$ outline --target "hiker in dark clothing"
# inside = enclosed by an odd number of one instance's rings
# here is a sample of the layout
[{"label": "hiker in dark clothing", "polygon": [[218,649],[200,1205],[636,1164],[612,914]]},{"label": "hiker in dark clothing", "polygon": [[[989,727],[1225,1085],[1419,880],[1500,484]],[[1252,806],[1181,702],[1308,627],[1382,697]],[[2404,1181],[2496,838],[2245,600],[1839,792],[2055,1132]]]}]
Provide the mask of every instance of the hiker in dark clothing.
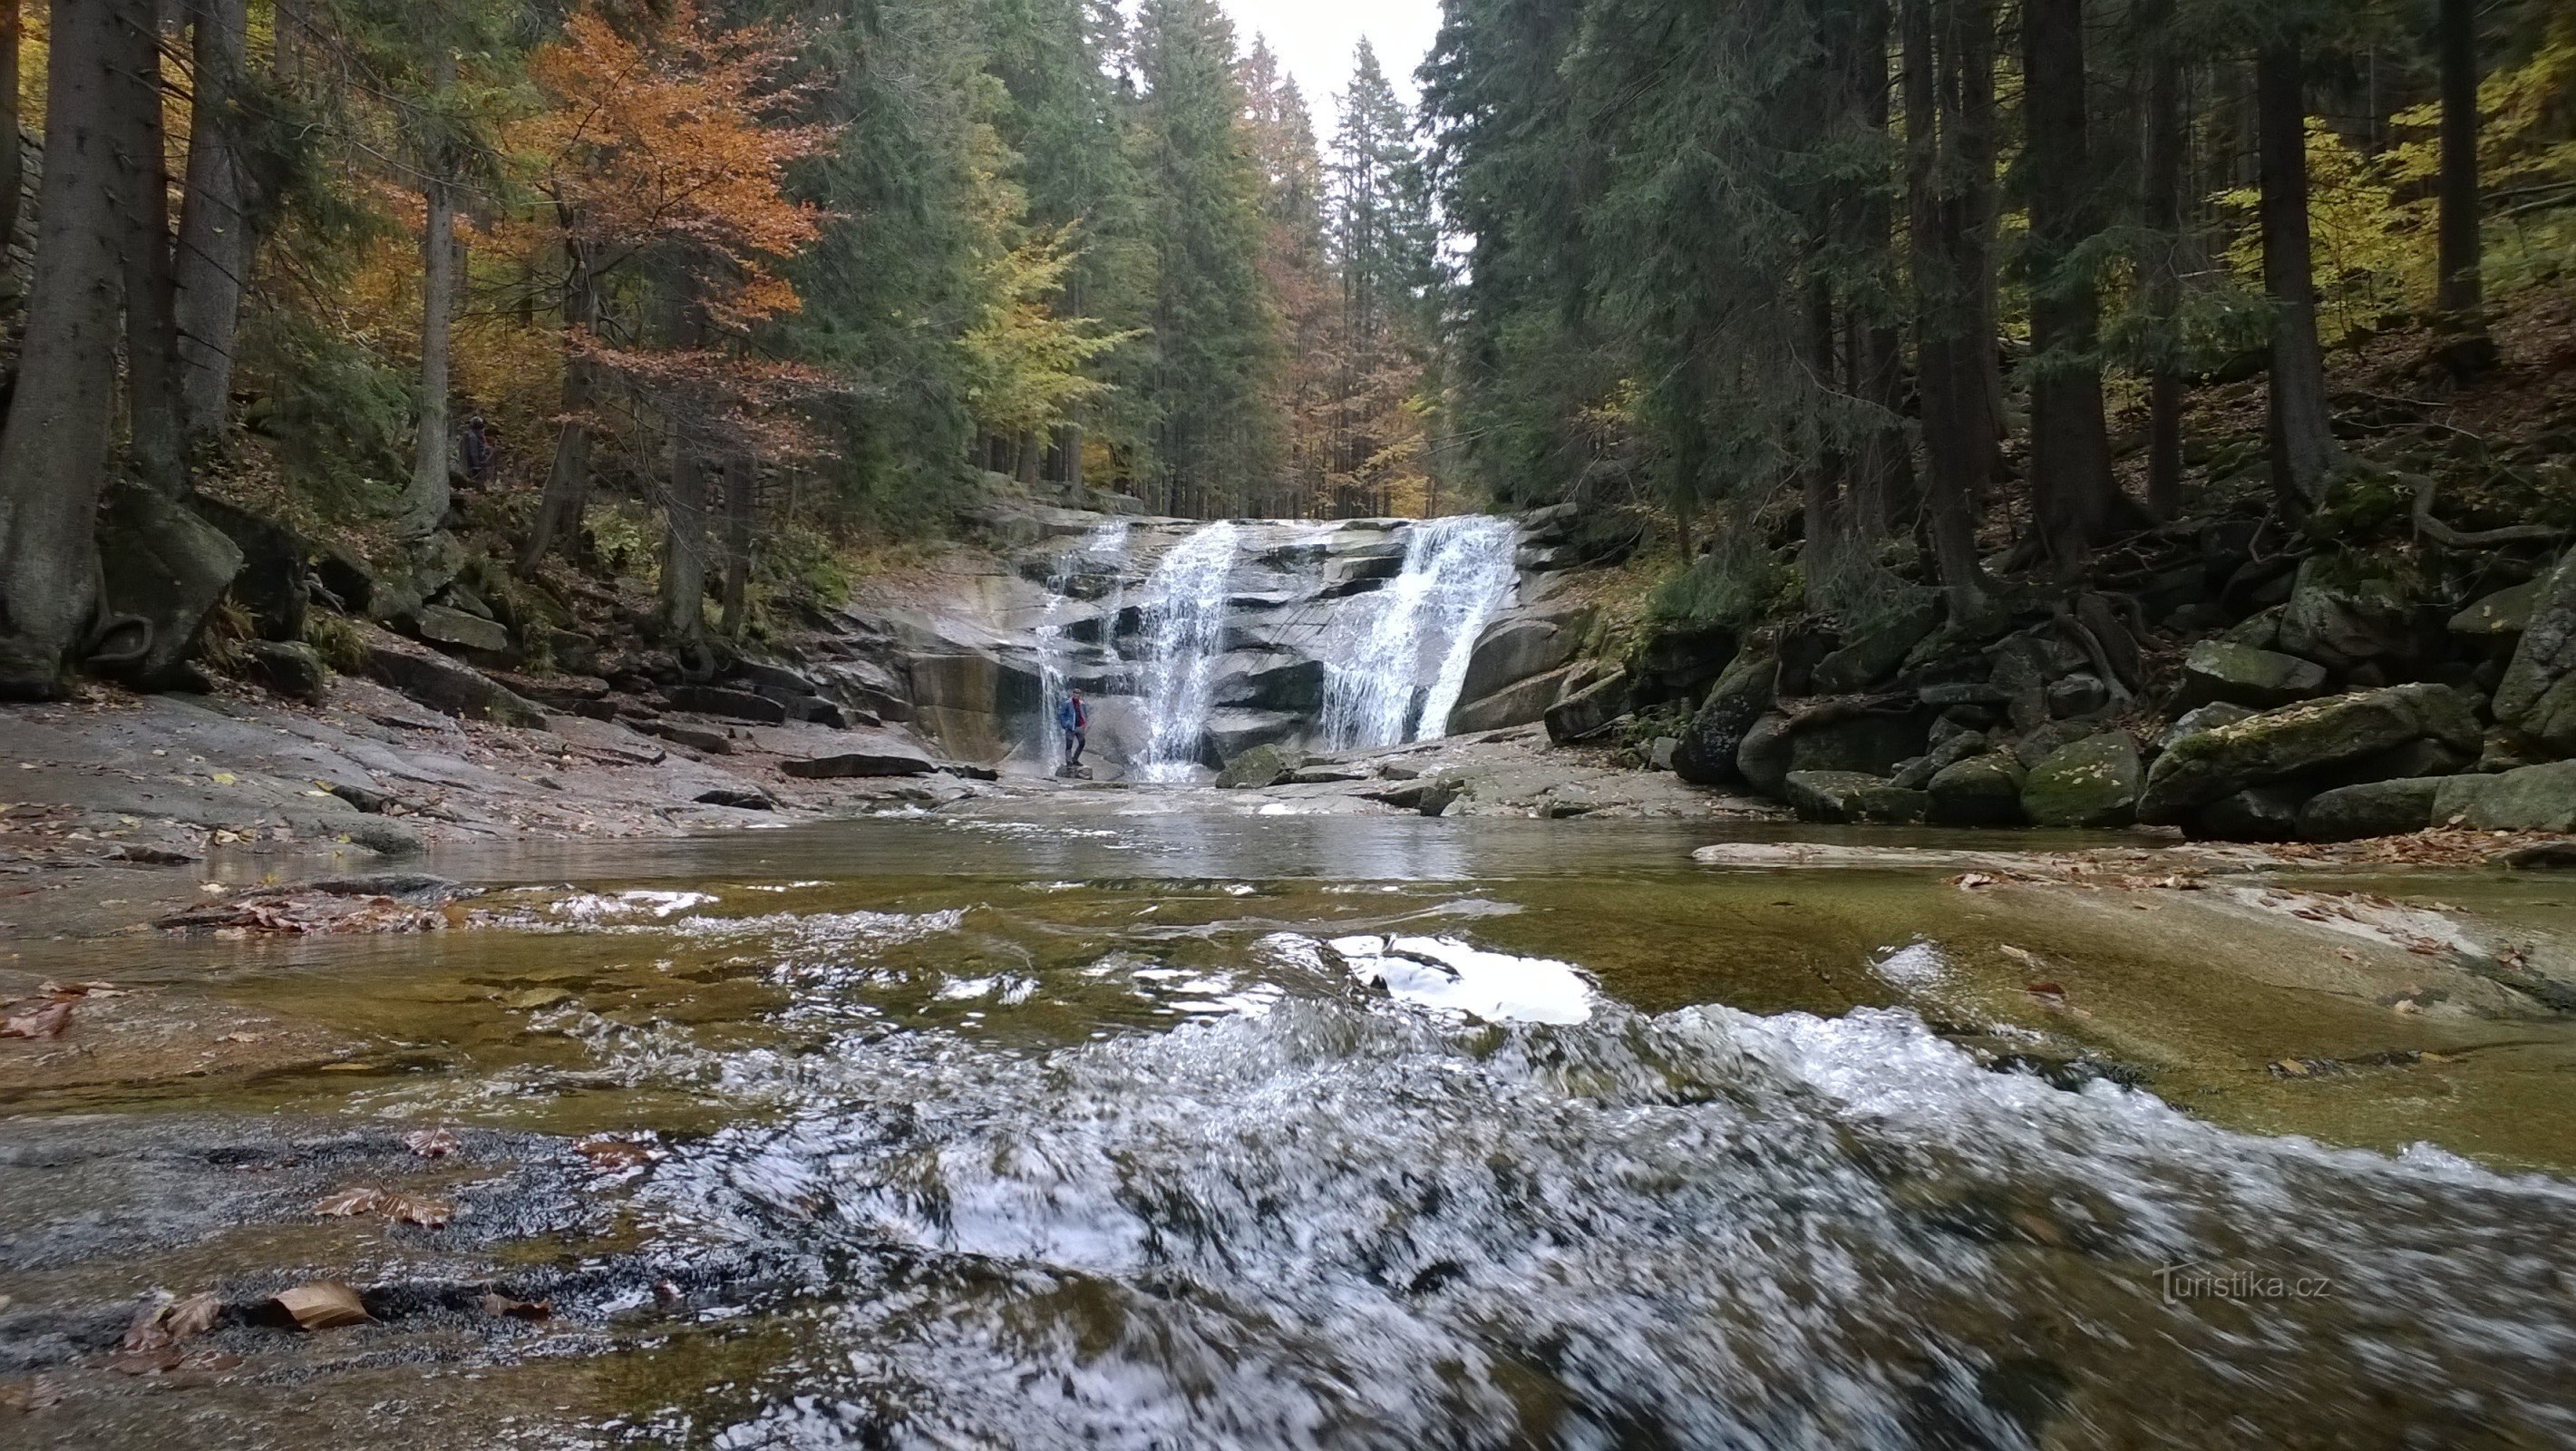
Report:
[{"label": "hiker in dark clothing", "polygon": [[489,424],[481,414],[475,414],[467,421],[461,437],[461,459],[467,480],[476,488],[488,488],[497,475],[498,463],[497,443]]},{"label": "hiker in dark clothing", "polygon": [[1080,767],[1087,745],[1088,712],[1086,704],[1080,692],[1075,691],[1061,704],[1057,713],[1057,723],[1064,736],[1067,755],[1066,767]]}]

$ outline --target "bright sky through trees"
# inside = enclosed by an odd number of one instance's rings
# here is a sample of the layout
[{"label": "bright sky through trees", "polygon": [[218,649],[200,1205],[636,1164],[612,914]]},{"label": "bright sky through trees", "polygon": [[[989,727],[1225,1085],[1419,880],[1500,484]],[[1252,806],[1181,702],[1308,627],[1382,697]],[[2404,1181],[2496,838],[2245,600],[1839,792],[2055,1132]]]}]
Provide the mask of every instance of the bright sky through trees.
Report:
[{"label": "bright sky through trees", "polygon": [[1439,24],[1439,0],[1225,0],[1248,45],[1253,34],[1267,36],[1317,113],[1319,128],[1329,135],[1337,114],[1337,99],[1350,83],[1355,47],[1364,35],[1375,44],[1385,70],[1409,102],[1415,95],[1412,73],[1429,49]]}]

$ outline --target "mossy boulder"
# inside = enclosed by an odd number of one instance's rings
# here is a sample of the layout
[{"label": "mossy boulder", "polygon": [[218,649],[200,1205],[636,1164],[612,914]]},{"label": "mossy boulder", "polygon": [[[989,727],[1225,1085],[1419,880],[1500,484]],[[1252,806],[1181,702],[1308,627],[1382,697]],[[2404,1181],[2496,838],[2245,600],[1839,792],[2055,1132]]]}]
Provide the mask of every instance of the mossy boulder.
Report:
[{"label": "mossy boulder", "polygon": [[2435,796],[2433,824],[2462,826],[2478,830],[2576,832],[2576,760],[2527,767],[2494,775],[2444,777]]},{"label": "mossy boulder", "polygon": [[1683,780],[1705,786],[1726,785],[1739,779],[1737,755],[1749,730],[1776,705],[1776,658],[1767,650],[1748,650],[1727,667],[1685,729],[1674,755],[1674,769]]},{"label": "mossy boulder", "polygon": [[1926,819],[1930,800],[1926,792],[1897,788],[1883,778],[1856,772],[1802,772],[1790,772],[1785,781],[1785,798],[1802,820],[1830,823],[1862,823],[1919,824]]},{"label": "mossy boulder", "polygon": [[2120,828],[2134,823],[2145,771],[2137,741],[2123,731],[2104,732],[2058,749],[2030,771],[2020,792],[2024,814],[2036,826],[2095,829]]},{"label": "mossy boulder", "polygon": [[2153,824],[2187,824],[2204,808],[2253,787],[2282,784],[2354,764],[2425,737],[2473,750],[2481,740],[2481,731],[2466,699],[2445,685],[2415,684],[2355,693],[2276,709],[2180,741],[2154,764],[2140,801],[2138,819]]},{"label": "mossy boulder", "polygon": [[1217,776],[1215,784],[1222,789],[1261,789],[1280,784],[1288,779],[1300,766],[1300,757],[1278,744],[1255,746],[1229,760]]},{"label": "mossy boulder", "polygon": [[2326,673],[2322,666],[2294,656],[2217,639],[2196,644],[2185,659],[2179,702],[2187,708],[2221,701],[2257,710],[2271,709],[2320,694],[2326,686]]},{"label": "mossy boulder", "polygon": [[2423,830],[2433,823],[2437,800],[2447,777],[2418,777],[2371,782],[2328,790],[2307,801],[2298,814],[2298,834],[2307,841],[2332,842],[2405,834]]},{"label": "mossy boulder", "polygon": [[1933,825],[1971,827],[2014,826],[2026,821],[2021,799],[2028,772],[2007,752],[1993,752],[1953,764],[1935,775],[1928,786],[1928,819]]},{"label": "mossy boulder", "polygon": [[2563,754],[2576,754],[2576,687],[2568,684],[2576,675],[2576,551],[2571,551],[2545,576],[2529,614],[2527,625],[2495,692],[2491,707],[2498,722],[2513,728]]}]

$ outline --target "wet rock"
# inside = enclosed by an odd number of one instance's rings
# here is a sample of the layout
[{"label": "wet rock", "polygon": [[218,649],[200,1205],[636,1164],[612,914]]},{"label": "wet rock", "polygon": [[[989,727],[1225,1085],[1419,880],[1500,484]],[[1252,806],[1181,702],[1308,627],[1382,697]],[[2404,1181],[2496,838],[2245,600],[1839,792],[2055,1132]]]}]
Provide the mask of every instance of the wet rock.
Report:
[{"label": "wet rock", "polygon": [[2111,730],[2058,749],[2029,771],[2020,796],[2026,817],[2036,826],[2096,829],[2122,828],[2134,822],[2144,774],[2138,743],[2125,732]]},{"label": "wet rock", "polygon": [[[1479,701],[1513,685],[1559,671],[1574,661],[1592,624],[1593,612],[1588,606],[1574,605],[1502,615],[1486,627],[1474,646],[1461,691],[1461,700]],[[1317,698],[1320,703],[1320,663]]]},{"label": "wet rock", "polygon": [[2140,819],[2151,824],[2183,824],[2199,809],[2248,789],[2347,766],[2427,736],[2468,749],[2481,738],[2467,702],[2457,692],[2441,685],[2407,685],[2319,700],[2267,712],[2180,741],[2156,762],[2140,804]]},{"label": "wet rock", "polygon": [[2571,550],[2543,579],[2522,636],[2495,691],[2492,707],[2496,720],[2564,754],[2576,753],[2576,689],[2567,685],[2576,675],[2576,550]]},{"label": "wet rock", "polygon": [[2297,827],[2300,838],[2318,842],[2335,842],[2418,832],[2432,825],[2443,778],[2412,778],[2375,781],[2325,791],[2307,801],[2298,814]]},{"label": "wet rock", "polygon": [[2450,618],[2446,627],[2451,634],[2476,639],[2492,639],[2516,636],[2524,633],[2542,598],[2547,576],[2542,576],[2488,595],[2466,606]]},{"label": "wet rock", "polygon": [[376,630],[368,636],[369,670],[377,679],[416,702],[447,715],[537,729],[545,724],[544,711],[467,665]]},{"label": "wet rock", "polygon": [[1776,662],[1766,650],[1742,653],[1723,673],[1684,731],[1674,756],[1673,768],[1684,781],[1703,786],[1727,785],[1740,778],[1736,757],[1750,729],[1775,706]]},{"label": "wet rock", "polygon": [[694,803],[742,810],[775,811],[779,804],[768,793],[756,789],[734,788],[718,788],[701,793],[693,798]]},{"label": "wet rock", "polygon": [[1928,592],[1918,592],[1896,603],[1886,619],[1847,630],[1841,646],[1816,663],[1811,676],[1811,688],[1818,694],[1834,695],[1862,692],[1893,677],[1913,652],[1937,627],[1941,615],[1937,597]]},{"label": "wet rock", "polygon": [[2249,718],[2259,712],[2251,708],[2227,702],[2216,702],[2190,710],[2173,722],[2156,740],[2156,750],[2160,753],[2170,750],[2184,739]]},{"label": "wet rock", "polygon": [[503,626],[488,618],[439,604],[427,604],[416,612],[416,634],[423,640],[437,645],[494,657],[509,657],[513,652],[509,634]]},{"label": "wet rock", "polygon": [[2060,720],[2093,715],[2107,708],[2112,701],[2109,686],[2095,675],[2079,672],[2049,684],[2044,695],[2050,715]]},{"label": "wet rock", "polygon": [[2302,793],[2292,788],[2272,786],[2248,788],[2203,807],[2194,826],[2194,836],[2210,839],[2256,843],[2295,840],[2298,835]]},{"label": "wet rock", "polygon": [[1633,708],[1633,685],[1626,671],[1619,671],[1573,694],[1548,710],[1544,718],[1550,738],[1560,745],[1596,737]]},{"label": "wet rock", "polygon": [[1212,711],[1205,726],[1205,748],[1214,757],[1206,762],[1211,766],[1230,760],[1258,746],[1285,743],[1300,736],[1306,728],[1306,718],[1287,712],[1227,708]]},{"label": "wet rock", "polygon": [[2324,668],[2310,661],[2276,652],[2215,639],[2195,646],[2186,657],[2178,702],[2188,708],[2220,701],[2257,710],[2272,709],[2322,693],[2327,679]]},{"label": "wet rock", "polygon": [[1998,752],[1980,755],[1953,765],[1936,774],[1928,785],[1928,818],[1933,825],[1969,827],[2014,826],[2026,821],[2020,797],[2028,773],[2010,754]]},{"label": "wet rock", "polygon": [[1215,784],[1222,789],[1263,789],[1286,782],[1298,767],[1300,758],[1283,747],[1275,744],[1257,746],[1230,759],[1217,776]]},{"label": "wet rock", "polygon": [[2434,823],[2483,830],[2564,832],[2576,831],[2576,760],[2527,767],[2495,775],[2444,777],[2435,797]]},{"label": "wet rock", "polygon": [[244,565],[242,551],[218,529],[182,506],[139,489],[128,489],[102,516],[98,532],[103,640],[89,667],[150,690],[201,686],[202,678],[190,663],[208,618]]},{"label": "wet rock", "polygon": [[314,648],[299,641],[262,640],[249,641],[245,651],[252,672],[260,682],[281,695],[316,705],[326,702],[334,673]]},{"label": "wet rock", "polygon": [[1854,772],[1791,772],[1785,779],[1785,798],[1802,820],[1829,823],[1863,823],[1920,824],[1928,811],[1929,797],[1923,792],[1896,788],[1883,778]]},{"label": "wet rock", "polygon": [[1217,705],[1310,714],[1321,711],[1326,691],[1326,663],[1276,652],[1248,652],[1226,656],[1215,666],[1211,698]]},{"label": "wet rock", "polygon": [[693,686],[674,689],[670,695],[673,707],[688,712],[768,726],[784,725],[789,717],[787,708],[779,702],[762,695],[710,686]]}]

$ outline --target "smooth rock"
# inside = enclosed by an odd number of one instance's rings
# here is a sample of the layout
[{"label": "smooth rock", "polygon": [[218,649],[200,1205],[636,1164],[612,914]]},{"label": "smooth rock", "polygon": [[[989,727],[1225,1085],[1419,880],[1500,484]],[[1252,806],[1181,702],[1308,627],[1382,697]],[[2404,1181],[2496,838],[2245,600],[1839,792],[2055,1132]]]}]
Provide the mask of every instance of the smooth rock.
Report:
[{"label": "smooth rock", "polygon": [[1787,715],[1774,711],[1762,715],[1746,731],[1738,747],[1736,759],[1737,776],[1754,791],[1762,795],[1777,798],[1785,790],[1785,778],[1793,768],[1793,723]]},{"label": "smooth rock", "polygon": [[370,633],[368,649],[370,674],[410,699],[447,715],[537,729],[547,722],[543,710],[465,664],[381,632]]},{"label": "smooth rock", "polygon": [[768,726],[784,725],[789,718],[788,708],[780,702],[763,695],[714,686],[681,686],[669,693],[673,707],[688,712]]},{"label": "smooth rock", "polygon": [[1736,758],[1748,732],[1775,704],[1776,661],[1765,651],[1747,651],[1731,663],[1712,688],[1684,732],[1674,756],[1673,768],[1684,781],[1703,786],[1727,785],[1741,778]]},{"label": "smooth rock", "polygon": [[2186,657],[2178,702],[2187,708],[2219,701],[2258,710],[2268,710],[2317,695],[2326,688],[2326,670],[2310,660],[2215,639],[2197,644]]},{"label": "smooth rock", "polygon": [[2297,819],[2298,836],[2308,841],[2331,842],[2414,833],[2432,826],[2444,777],[2383,780],[2341,787],[2318,794],[2303,805]]},{"label": "smooth rock", "polygon": [[[2492,708],[2496,721],[2546,743],[2562,753],[2576,753],[2576,701],[2556,689],[2576,671],[2576,550],[2570,550],[2541,581],[2525,630],[2495,690]],[[2558,696],[2545,713],[2540,706],[2554,693]]]},{"label": "smooth rock", "polygon": [[2029,771],[2020,796],[2026,817],[2036,826],[2091,829],[2116,829],[2133,824],[2145,774],[2137,741],[2124,731],[2103,732],[2058,749]]},{"label": "smooth rock", "polygon": [[1860,693],[1893,677],[1918,645],[1933,633],[1941,618],[1938,598],[1927,591],[1916,591],[1896,602],[1886,619],[1848,630],[1840,647],[1815,664],[1811,677],[1811,688],[1820,695]]},{"label": "smooth rock", "polygon": [[2471,603],[2453,615],[2446,626],[2450,633],[2475,638],[2500,638],[2523,634],[2541,601],[2548,578],[2545,574],[2531,580],[2488,595]]},{"label": "smooth rock", "polygon": [[1255,746],[1229,760],[1216,777],[1215,785],[1223,789],[1262,789],[1285,783],[1298,767],[1301,759],[1278,744]]},{"label": "smooth rock", "polygon": [[939,768],[927,755],[888,742],[869,749],[843,751],[814,757],[781,761],[780,768],[785,775],[800,779],[845,779],[907,777],[934,774]]},{"label": "smooth rock", "polygon": [[1786,799],[1802,820],[1830,823],[1882,822],[1896,824],[1916,824],[1924,820],[1930,802],[1927,793],[1896,788],[1883,778],[1855,772],[1791,772],[1784,782]]},{"label": "smooth rock", "polygon": [[2020,795],[2028,773],[2009,753],[1993,752],[1959,762],[1934,775],[1928,787],[1928,821],[1939,826],[1978,827],[2015,826],[2025,821]]},{"label": "smooth rock", "polygon": [[202,678],[190,662],[209,618],[243,567],[244,553],[227,535],[188,509],[140,489],[123,489],[101,516],[97,533],[100,570],[99,618],[105,627],[100,650],[88,660],[89,667],[149,690],[199,686]]},{"label": "smooth rock", "polygon": [[1575,606],[1553,610],[1527,611],[1504,615],[1488,625],[1475,643],[1461,690],[1461,700],[1478,701],[1516,684],[1559,671],[1573,662],[1593,621],[1590,607]]},{"label": "smooth rock", "polygon": [[1568,668],[1513,684],[1485,697],[1465,700],[1453,710],[1447,724],[1448,735],[1472,734],[1538,723],[1564,697],[1581,667]]},{"label": "smooth rock", "polygon": [[2247,788],[2209,804],[2200,811],[2193,835],[2207,839],[2258,843],[2294,840],[2298,834],[2303,795],[2295,789],[2277,786]]},{"label": "smooth rock", "polygon": [[326,702],[334,673],[314,648],[299,641],[263,640],[250,641],[245,648],[251,667],[261,682],[280,695],[318,705]]},{"label": "smooth rock", "polygon": [[2266,712],[2180,741],[2156,762],[2140,804],[2140,819],[2151,824],[2183,824],[2199,809],[2248,789],[2349,765],[2426,736],[2470,750],[2482,736],[2466,700],[2447,686],[2418,684],[2355,693]]},{"label": "smooth rock", "polygon": [[2576,760],[2520,768],[2497,775],[2458,776],[2443,778],[2435,800],[2434,824],[2461,826],[2477,830],[2567,832],[2576,831]]},{"label": "smooth rock", "polygon": [[1547,711],[1544,718],[1551,740],[1560,745],[1596,737],[1633,708],[1633,689],[1627,672],[1621,670],[1559,702]]}]

